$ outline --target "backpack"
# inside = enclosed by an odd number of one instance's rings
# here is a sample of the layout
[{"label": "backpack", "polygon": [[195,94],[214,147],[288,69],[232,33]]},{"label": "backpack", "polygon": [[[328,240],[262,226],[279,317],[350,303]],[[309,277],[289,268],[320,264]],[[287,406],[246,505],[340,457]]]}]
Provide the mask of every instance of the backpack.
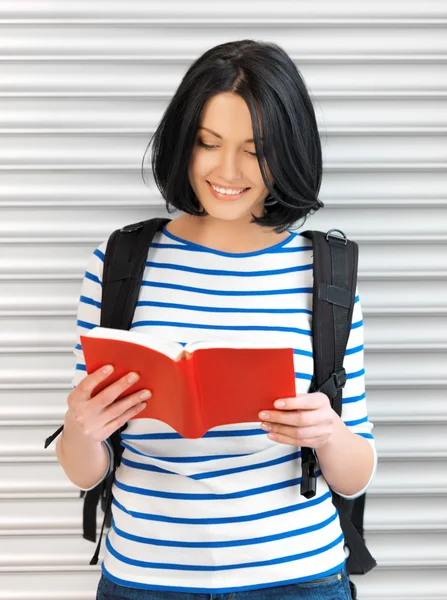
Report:
[{"label": "backpack", "polygon": [[[314,365],[314,373],[309,392],[321,391],[329,397],[333,409],[340,417],[342,408],[342,390],[346,382],[346,373],[342,366],[351,324],[357,279],[358,255],[358,244],[347,239],[341,230],[332,229],[326,233],[318,231],[306,231],[301,234],[313,242],[313,287],[312,326]],[[109,238],[105,254],[102,287],[102,302],[100,326],[121,329],[130,329],[150,245],[156,232],[168,223],[171,219],[155,218],[116,229]],[[365,494],[353,500],[345,499],[332,491],[333,503],[337,509],[349,554],[347,560],[347,570],[349,574],[365,574],[377,565],[366,547],[363,535],[363,519],[365,503]],[[97,506],[100,500],[104,517],[98,544],[90,565],[97,564],[104,527],[111,527],[112,486],[116,469],[119,465],[122,453],[121,434],[126,424],[109,437],[114,450],[114,464],[111,474],[94,488],[79,494],[84,497],[83,518],[83,538],[96,543],[96,518]],[[316,495],[316,455],[314,449],[302,448],[302,473],[300,494],[309,499]],[[45,449],[62,432],[63,425],[45,441]],[[356,592],[354,584],[350,581],[354,599]],[[337,231],[342,237],[332,234]]]}]

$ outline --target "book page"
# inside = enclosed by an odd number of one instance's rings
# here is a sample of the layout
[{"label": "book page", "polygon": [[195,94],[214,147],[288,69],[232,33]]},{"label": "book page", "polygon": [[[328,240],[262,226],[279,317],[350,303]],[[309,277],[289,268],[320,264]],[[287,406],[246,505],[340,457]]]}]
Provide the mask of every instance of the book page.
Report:
[{"label": "book page", "polygon": [[200,401],[203,423],[202,430],[194,432],[199,435],[217,426],[235,423],[254,423],[259,421],[259,411],[273,409],[275,399],[295,396],[295,377],[292,348],[215,348],[204,351],[193,352],[192,361],[195,367],[197,396]]},{"label": "book page", "polygon": [[173,360],[178,360],[183,353],[183,349],[182,345],[176,342],[169,341],[154,335],[118,329],[102,327],[96,327],[84,335],[88,337],[107,339],[114,339],[135,344],[153,349],[169,357]]},{"label": "book page", "polygon": [[256,349],[279,348],[287,348],[288,346],[283,344],[265,343],[260,342],[240,341],[229,338],[213,341],[199,341],[188,343],[184,348],[184,352],[190,354],[194,351],[213,348]]}]

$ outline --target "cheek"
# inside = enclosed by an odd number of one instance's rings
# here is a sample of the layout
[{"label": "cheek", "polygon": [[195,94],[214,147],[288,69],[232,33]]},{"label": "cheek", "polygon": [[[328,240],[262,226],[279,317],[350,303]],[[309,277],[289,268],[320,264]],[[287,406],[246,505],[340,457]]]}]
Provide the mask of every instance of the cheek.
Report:
[{"label": "cheek", "polygon": [[209,154],[207,155],[203,153],[193,153],[190,163],[190,167],[189,171],[191,176],[195,179],[199,179],[203,178],[209,174],[211,170],[215,168],[215,159]]}]

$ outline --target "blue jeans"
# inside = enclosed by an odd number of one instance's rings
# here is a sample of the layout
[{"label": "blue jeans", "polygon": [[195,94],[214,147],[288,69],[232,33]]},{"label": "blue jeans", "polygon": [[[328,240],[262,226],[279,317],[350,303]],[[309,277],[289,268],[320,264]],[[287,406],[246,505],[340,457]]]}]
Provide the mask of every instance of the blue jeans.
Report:
[{"label": "blue jeans", "polygon": [[201,594],[185,592],[158,591],[142,590],[117,585],[103,575],[100,580],[98,588],[96,600],[351,600],[351,596],[348,578],[345,567],[341,571],[325,578],[312,581],[255,590],[217,594]]}]

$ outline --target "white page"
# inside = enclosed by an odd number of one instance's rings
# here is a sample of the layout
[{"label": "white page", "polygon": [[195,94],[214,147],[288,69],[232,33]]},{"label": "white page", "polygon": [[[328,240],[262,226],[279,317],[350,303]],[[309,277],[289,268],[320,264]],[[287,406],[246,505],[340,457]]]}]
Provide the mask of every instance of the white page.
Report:
[{"label": "white page", "polygon": [[93,338],[114,339],[134,343],[141,346],[151,348],[175,360],[179,357],[183,350],[182,345],[176,342],[169,341],[151,334],[140,333],[126,330],[102,327],[97,327],[82,335]]},{"label": "white page", "polygon": [[88,337],[92,337],[108,339],[115,339],[133,343],[153,349],[164,354],[174,360],[178,360],[183,351],[189,354],[197,350],[212,348],[256,348],[260,349],[269,348],[288,348],[284,344],[280,344],[243,341],[235,340],[230,338],[210,341],[198,341],[187,343],[184,348],[181,344],[150,334],[142,333],[125,330],[101,327],[97,327],[84,334]]},{"label": "white page", "polygon": [[185,352],[191,353],[196,350],[211,348],[230,348],[249,349],[284,348],[288,348],[288,346],[281,344],[255,342],[251,342],[247,340],[242,341],[230,339],[220,339],[222,340],[206,341],[199,341],[188,343],[184,348]]}]

